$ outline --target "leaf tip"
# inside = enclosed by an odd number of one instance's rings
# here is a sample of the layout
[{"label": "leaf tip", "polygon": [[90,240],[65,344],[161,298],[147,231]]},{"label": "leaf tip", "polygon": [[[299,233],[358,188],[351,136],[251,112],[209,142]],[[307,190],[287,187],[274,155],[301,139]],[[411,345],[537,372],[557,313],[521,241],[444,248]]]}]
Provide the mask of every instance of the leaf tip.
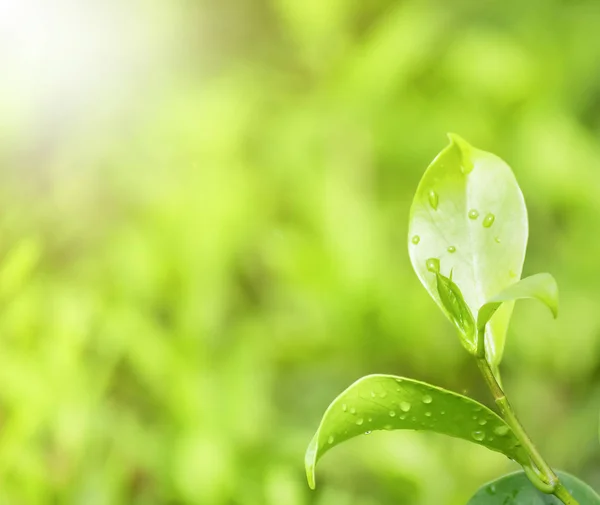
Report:
[{"label": "leaf tip", "polygon": [[315,470],[317,449],[317,445],[318,431],[312,439],[307,449],[305,456],[305,468],[308,484],[313,491],[316,487]]},{"label": "leaf tip", "polygon": [[470,144],[457,134],[449,132],[447,135],[450,141],[452,146],[456,146],[459,152],[461,160],[461,167],[462,171],[466,174],[473,170],[474,164],[472,158],[472,154],[473,148]]},{"label": "leaf tip", "polygon": [[316,488],[315,475],[315,471],[314,466],[307,466],[306,469],[306,474],[309,487],[311,490],[315,490]]}]

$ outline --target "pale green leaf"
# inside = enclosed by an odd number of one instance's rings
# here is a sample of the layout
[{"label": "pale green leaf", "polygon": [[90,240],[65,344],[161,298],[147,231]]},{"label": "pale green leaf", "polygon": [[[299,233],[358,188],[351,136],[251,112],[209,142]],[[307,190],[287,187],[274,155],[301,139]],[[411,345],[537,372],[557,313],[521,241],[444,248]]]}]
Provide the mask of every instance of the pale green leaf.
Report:
[{"label": "pale green leaf", "polygon": [[[467,505],[562,505],[561,501],[552,495],[543,493],[536,489],[524,472],[520,471],[500,478],[485,485],[470,499]],[[561,482],[580,505],[600,505],[600,498],[592,488],[577,478],[564,472],[556,472]]]},{"label": "pale green leaf", "polygon": [[[409,227],[409,252],[412,264],[420,280],[445,314],[452,320],[438,293],[435,274],[428,269],[428,261],[439,261],[440,273],[452,279],[460,289],[467,305],[474,316],[484,303],[520,278],[525,254],[528,232],[527,213],[522,193],[509,166],[497,156],[473,147],[456,135],[450,135],[451,142],[435,159],[427,169],[419,185],[411,207]],[[494,368],[501,360],[507,327],[513,308],[512,301],[502,305],[486,329],[486,354]]]},{"label": "pale green leaf", "polygon": [[376,430],[396,430],[403,429],[432,431],[467,440],[501,453],[523,464],[528,462],[528,457],[507,424],[494,412],[470,398],[415,380],[387,375],[370,375],[360,379],[338,396],[329,406],[306,452],[305,464],[309,486],[315,488],[315,464],[328,450],[349,439]]},{"label": "pale green leaf", "polygon": [[551,311],[555,319],[558,314],[558,286],[553,276],[547,273],[539,273],[521,280],[511,285],[507,288],[487,301],[479,310],[477,320],[477,325],[478,329],[483,329],[502,304],[508,301],[513,301],[525,299],[537,299],[546,305]]}]

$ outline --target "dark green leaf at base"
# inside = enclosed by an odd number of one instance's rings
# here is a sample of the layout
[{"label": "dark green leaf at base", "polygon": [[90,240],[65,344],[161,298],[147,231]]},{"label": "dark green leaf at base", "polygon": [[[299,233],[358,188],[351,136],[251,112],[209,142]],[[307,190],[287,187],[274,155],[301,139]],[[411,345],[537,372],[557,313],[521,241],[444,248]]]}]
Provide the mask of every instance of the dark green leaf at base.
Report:
[{"label": "dark green leaf at base", "polygon": [[[523,472],[516,472],[486,484],[468,501],[467,505],[561,505],[562,501],[551,495],[545,494],[536,489]],[[573,476],[562,472],[558,472],[559,479],[580,505],[600,505],[600,497],[585,483]]]}]

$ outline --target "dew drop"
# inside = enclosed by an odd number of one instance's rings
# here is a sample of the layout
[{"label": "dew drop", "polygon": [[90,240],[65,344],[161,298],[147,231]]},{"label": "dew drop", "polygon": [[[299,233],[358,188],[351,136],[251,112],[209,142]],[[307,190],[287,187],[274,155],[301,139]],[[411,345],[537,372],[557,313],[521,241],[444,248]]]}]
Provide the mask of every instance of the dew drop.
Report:
[{"label": "dew drop", "polygon": [[330,445],[333,444],[334,440],[335,440],[333,435],[330,435],[328,438],[328,442]]},{"label": "dew drop", "polygon": [[372,422],[373,420],[370,416],[368,419],[368,422]]},{"label": "dew drop", "polygon": [[344,404],[346,403],[342,404],[342,409],[345,413],[347,410],[348,409],[346,404]]},{"label": "dew drop", "polygon": [[495,220],[495,215],[491,213],[488,213],[483,220],[483,223],[482,223],[485,228],[490,228],[493,224]]},{"label": "dew drop", "polygon": [[456,247],[454,246],[449,246],[447,249],[447,250],[449,253],[453,253],[456,252]]},{"label": "dew drop", "polygon": [[418,235],[414,235],[411,240],[412,243],[416,245],[420,242],[420,236]]},{"label": "dew drop", "polygon": [[428,198],[430,206],[435,210],[437,210],[439,202],[439,197],[437,193],[433,190],[430,190],[428,194]]},{"label": "dew drop", "polygon": [[411,408],[411,404],[407,402],[403,401],[399,403],[400,410],[402,410],[404,412],[408,412]]},{"label": "dew drop", "polygon": [[439,259],[435,258],[429,258],[426,262],[426,266],[427,270],[433,273],[435,273],[439,272],[440,268],[440,263]]},{"label": "dew drop", "polygon": [[388,424],[384,426],[384,429],[387,430],[392,430],[393,428],[393,426],[389,424]]},{"label": "dew drop", "polygon": [[431,396],[429,395],[424,395],[422,398],[422,402],[426,404],[428,404],[432,403],[433,400]]},{"label": "dew drop", "polygon": [[478,424],[481,426],[483,426],[487,424],[487,420],[483,418],[479,420]]},{"label": "dew drop", "polygon": [[371,431],[367,431],[366,430],[365,435],[368,435],[372,433]]},{"label": "dew drop", "polygon": [[389,415],[390,417],[394,417],[396,416],[396,412],[392,410],[390,412],[389,410]]},{"label": "dew drop", "polygon": [[355,415],[356,413],[356,409],[353,407],[352,406],[349,410],[351,414]]},{"label": "dew drop", "polygon": [[425,416],[427,417],[431,417],[432,413],[430,411],[426,411],[428,412],[425,412]]},{"label": "dew drop", "polygon": [[404,420],[407,418],[407,414],[405,413],[399,415],[399,419]]},{"label": "dew drop", "polygon": [[370,394],[372,398],[375,398],[376,397],[376,393],[373,391],[371,391]]},{"label": "dew drop", "polygon": [[468,215],[469,219],[474,220],[478,218],[479,214],[479,212],[475,209],[471,209],[470,211],[469,209]]},{"label": "dew drop", "polygon": [[495,237],[495,239],[494,239],[496,243],[501,243],[501,239],[499,237]]},{"label": "dew drop", "polygon": [[356,421],[357,426],[358,425],[362,425],[364,421],[362,418],[358,418]]},{"label": "dew drop", "polygon": [[501,426],[497,426],[494,430],[494,433],[499,436],[506,436],[509,431],[509,427],[505,425],[499,425]]},{"label": "dew drop", "polygon": [[443,409],[440,413],[441,415],[445,415],[445,411]]},{"label": "dew drop", "polygon": [[482,441],[485,439],[485,435],[484,432],[480,431],[475,431],[473,432],[472,433],[472,437],[477,441]]}]

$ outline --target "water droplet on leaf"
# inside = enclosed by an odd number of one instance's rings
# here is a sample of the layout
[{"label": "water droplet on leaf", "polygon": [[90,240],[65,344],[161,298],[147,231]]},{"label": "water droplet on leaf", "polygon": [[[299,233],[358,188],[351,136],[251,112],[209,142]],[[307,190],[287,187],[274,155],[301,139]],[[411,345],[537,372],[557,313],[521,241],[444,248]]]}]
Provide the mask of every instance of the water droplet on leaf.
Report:
[{"label": "water droplet on leaf", "polygon": [[473,432],[472,433],[472,437],[477,441],[482,441],[485,439],[485,435],[484,432],[480,431],[475,431]]},{"label": "water droplet on leaf", "polygon": [[485,217],[482,224],[486,228],[490,228],[493,224],[495,220],[495,215],[491,213],[488,213]]},{"label": "water droplet on leaf", "polygon": [[487,424],[487,420],[483,418],[479,420],[478,424],[482,426],[486,425]]},{"label": "water droplet on leaf", "polygon": [[362,418],[358,418],[356,421],[357,426],[358,425],[362,425],[363,423],[364,422]]},{"label": "water droplet on leaf", "polygon": [[426,266],[427,270],[433,273],[435,273],[439,272],[440,268],[440,263],[439,259],[435,258],[429,258],[426,262]]},{"label": "water droplet on leaf", "polygon": [[430,411],[426,411],[428,412],[425,412],[425,416],[427,417],[431,417],[432,413]]},{"label": "water droplet on leaf", "polygon": [[396,416],[396,412],[392,410],[393,411],[389,411],[389,415],[390,417],[394,417]]},{"label": "water droplet on leaf", "polygon": [[403,401],[404,402],[400,402],[399,406],[402,411],[404,412],[408,412],[411,408],[411,404],[407,402]]},{"label": "water droplet on leaf", "polygon": [[494,239],[496,243],[501,243],[501,239],[499,237],[495,237],[495,239]]},{"label": "water droplet on leaf", "polygon": [[424,395],[422,398],[422,402],[426,404],[428,404],[432,403],[432,397],[429,395]]},{"label": "water droplet on leaf", "polygon": [[497,426],[494,430],[494,433],[499,436],[506,436],[509,431],[509,427],[505,425],[499,425],[501,426]]},{"label": "water droplet on leaf", "polygon": [[355,413],[356,415],[356,409],[353,407],[351,407],[349,411],[350,411],[350,413],[354,415]]},{"label": "water droplet on leaf", "polygon": [[347,406],[346,404],[342,404],[342,409],[345,413],[347,410]]},{"label": "water droplet on leaf", "polygon": [[447,250],[449,253],[453,253],[456,252],[456,247],[454,246],[449,246],[447,249]]},{"label": "water droplet on leaf", "polygon": [[470,219],[474,220],[478,218],[479,214],[479,212],[475,209],[471,209],[470,211],[469,209],[468,215],[469,219]]},{"label": "water droplet on leaf", "polygon": [[420,242],[420,236],[418,235],[414,235],[411,240],[412,243],[416,245]]},{"label": "water droplet on leaf", "polygon": [[333,435],[330,435],[328,438],[328,442],[330,445],[333,444],[334,440],[335,440]]},{"label": "water droplet on leaf", "polygon": [[371,431],[367,431],[366,430],[365,435],[368,435],[372,433]]},{"label": "water droplet on leaf", "polygon": [[439,197],[437,193],[433,190],[430,190],[428,194],[428,198],[430,206],[435,210],[437,210],[439,202]]}]

